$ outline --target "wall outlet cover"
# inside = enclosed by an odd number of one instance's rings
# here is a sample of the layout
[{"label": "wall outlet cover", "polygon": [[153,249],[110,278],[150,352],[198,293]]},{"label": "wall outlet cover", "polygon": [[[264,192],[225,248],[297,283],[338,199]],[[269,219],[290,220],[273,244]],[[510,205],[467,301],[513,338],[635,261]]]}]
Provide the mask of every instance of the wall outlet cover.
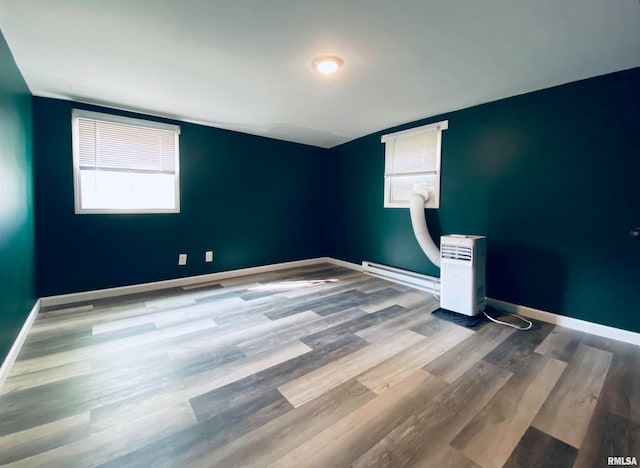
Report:
[{"label": "wall outlet cover", "polygon": [[205,254],[205,262],[213,262],[213,251],[206,251]]},{"label": "wall outlet cover", "polygon": [[187,263],[187,254],[185,253],[181,254],[179,254],[178,261],[178,265],[186,265]]}]

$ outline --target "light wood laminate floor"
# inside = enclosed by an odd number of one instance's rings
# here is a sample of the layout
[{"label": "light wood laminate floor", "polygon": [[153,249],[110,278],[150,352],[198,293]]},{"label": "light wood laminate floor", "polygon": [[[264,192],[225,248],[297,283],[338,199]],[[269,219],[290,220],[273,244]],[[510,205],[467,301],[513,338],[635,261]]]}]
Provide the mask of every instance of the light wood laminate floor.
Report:
[{"label": "light wood laminate floor", "polygon": [[487,322],[475,332],[430,316],[438,304],[432,295],[342,268],[324,264],[198,285],[41,311],[0,394],[0,463],[12,466],[77,466],[330,467],[517,467],[606,467],[608,456],[640,456],[640,348],[539,322],[527,333]]}]

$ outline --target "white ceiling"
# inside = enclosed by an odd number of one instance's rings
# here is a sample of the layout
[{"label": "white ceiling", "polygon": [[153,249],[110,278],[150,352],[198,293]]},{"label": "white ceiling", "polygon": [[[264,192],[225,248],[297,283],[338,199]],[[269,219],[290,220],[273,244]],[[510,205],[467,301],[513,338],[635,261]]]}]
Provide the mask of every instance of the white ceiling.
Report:
[{"label": "white ceiling", "polygon": [[[328,148],[391,126],[490,101],[606,73],[640,66],[640,1],[631,0],[165,0],[0,0],[0,27],[33,94],[100,104]],[[311,69],[311,60],[324,53],[344,57],[345,65],[335,76],[320,76]]]}]

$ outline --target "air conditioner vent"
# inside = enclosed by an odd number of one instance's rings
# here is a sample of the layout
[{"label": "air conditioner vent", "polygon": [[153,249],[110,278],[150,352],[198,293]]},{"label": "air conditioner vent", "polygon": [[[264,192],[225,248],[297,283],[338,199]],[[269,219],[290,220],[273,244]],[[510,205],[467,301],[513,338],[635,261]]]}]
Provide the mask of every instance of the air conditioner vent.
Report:
[{"label": "air conditioner vent", "polygon": [[482,312],[485,306],[486,260],[486,239],[482,236],[460,235],[441,236],[440,306],[444,309],[465,315],[474,316]]},{"label": "air conditioner vent", "polygon": [[472,247],[456,245],[441,245],[441,257],[444,259],[448,259],[455,260],[472,262],[473,254]]}]

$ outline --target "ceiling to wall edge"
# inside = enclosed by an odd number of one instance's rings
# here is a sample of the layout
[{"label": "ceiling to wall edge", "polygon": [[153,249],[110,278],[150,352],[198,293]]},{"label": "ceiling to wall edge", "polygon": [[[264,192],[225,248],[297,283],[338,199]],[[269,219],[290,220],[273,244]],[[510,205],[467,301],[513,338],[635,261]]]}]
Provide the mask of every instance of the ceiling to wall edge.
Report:
[{"label": "ceiling to wall edge", "polygon": [[29,86],[30,93],[34,97],[55,99],[124,112],[128,112],[149,117],[163,119],[175,122],[181,122],[248,135],[310,147],[330,150],[351,142],[370,136],[410,128],[415,124],[419,125],[431,119],[436,119],[448,114],[471,108],[505,100],[549,89],[557,88],[588,80],[633,70],[640,67],[633,67],[579,79],[562,83],[547,87],[543,87],[522,93],[518,93],[493,100],[478,102],[467,107],[455,108],[436,114],[424,116],[408,122],[400,122],[392,126],[356,137],[332,146],[319,146],[292,140],[287,140],[259,133],[254,133],[225,126],[219,122],[215,123],[201,120],[186,118],[169,114],[161,114],[141,108],[131,107],[125,107],[121,105],[97,100],[89,100],[52,93],[34,93]]}]

